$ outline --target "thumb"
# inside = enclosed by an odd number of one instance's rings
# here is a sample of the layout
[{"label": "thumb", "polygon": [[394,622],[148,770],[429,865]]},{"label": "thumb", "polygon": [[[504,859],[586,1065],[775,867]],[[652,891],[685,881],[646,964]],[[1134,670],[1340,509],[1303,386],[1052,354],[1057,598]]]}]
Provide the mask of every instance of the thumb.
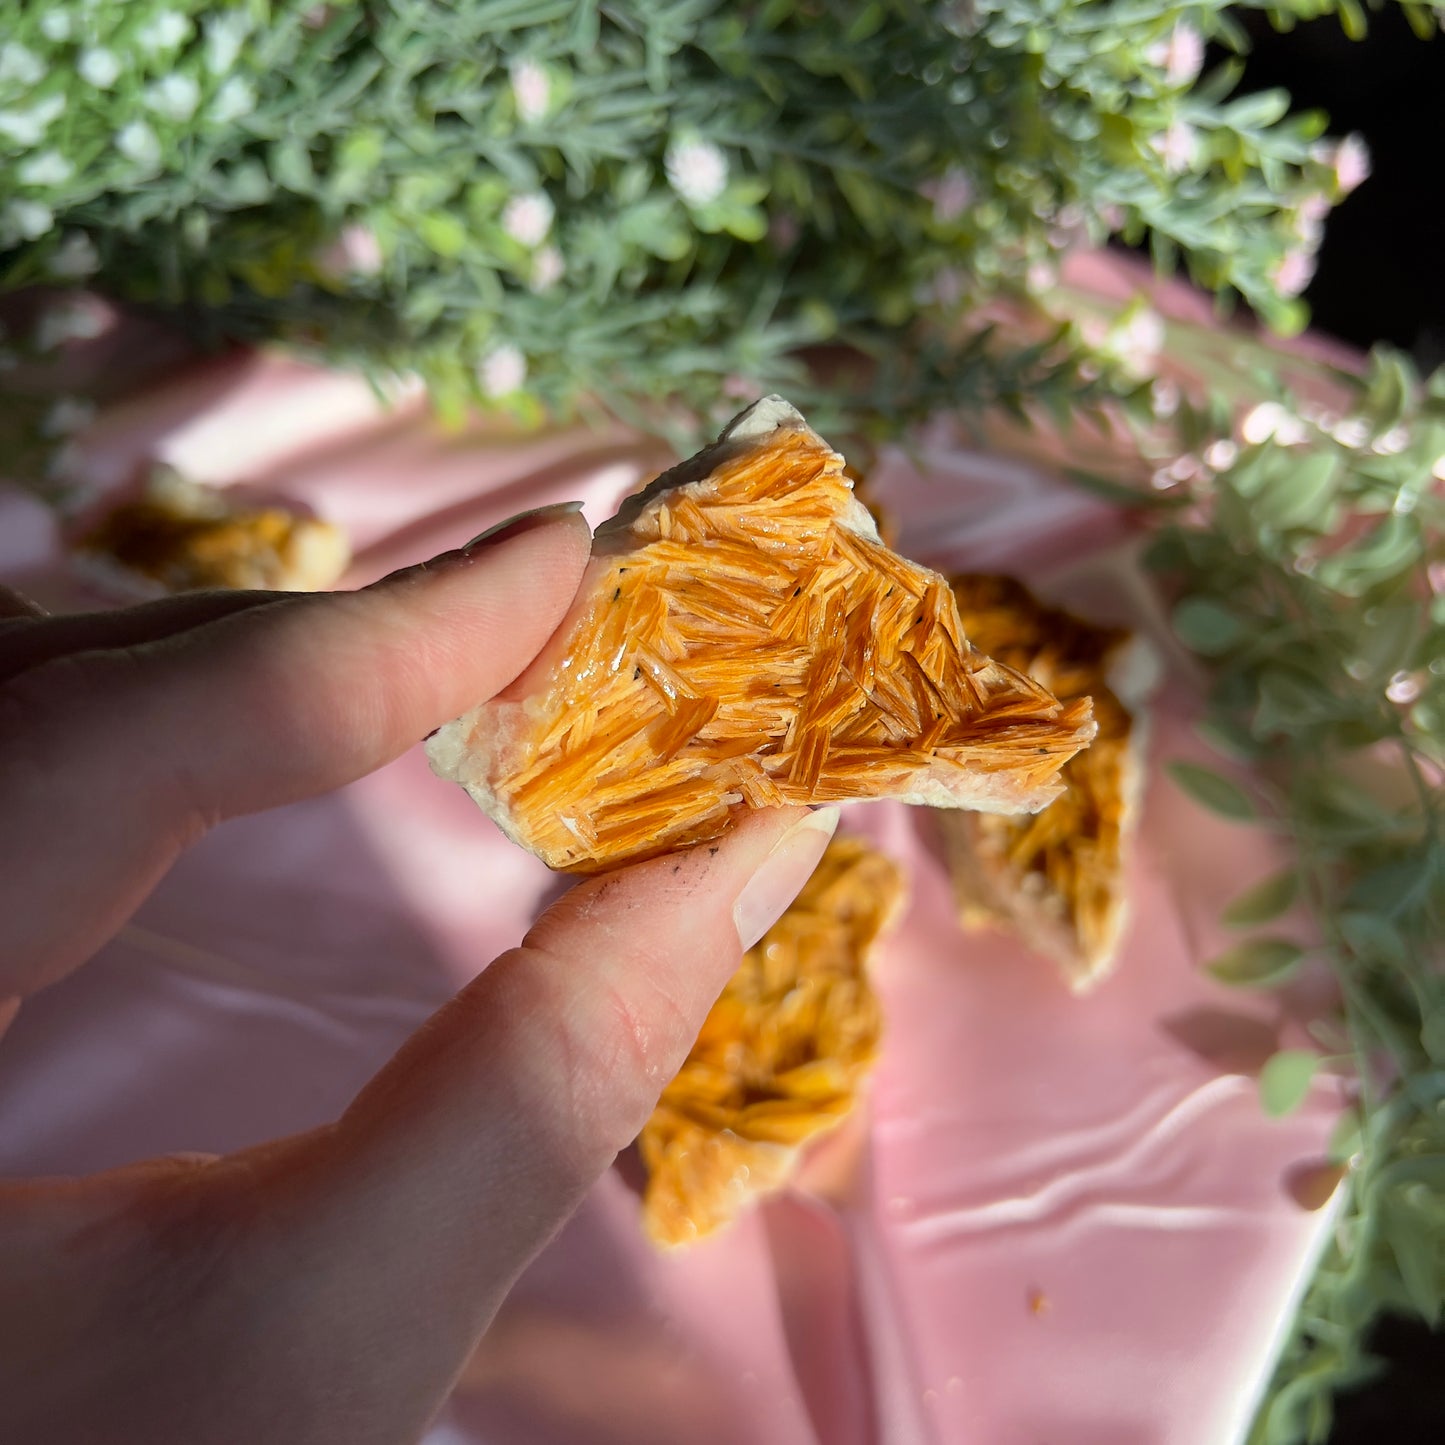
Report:
[{"label": "thumb", "polygon": [[[334,1127],[210,1163],[161,1163],[69,1185],[37,1185],[10,1197],[10,1235],[0,1226],[0,1266],[14,1264],[19,1285],[0,1306],[0,1336],[12,1309],[24,1314],[27,1362],[9,1389],[0,1389],[0,1428],[40,1418],[83,1427],[92,1409],[136,1427],[134,1438],[221,1442],[283,1438],[295,1445],[396,1445],[415,1438],[444,1399],[511,1284],[645,1120],[664,1084],[675,1074],[742,951],[774,921],[816,866],[836,822],[837,809],[754,813],[717,843],[584,882],[546,913],[519,948],[499,958],[409,1041]],[[86,1361],[90,1393],[74,1389],[76,1360]],[[80,1427],[54,1438],[93,1438]]]}]

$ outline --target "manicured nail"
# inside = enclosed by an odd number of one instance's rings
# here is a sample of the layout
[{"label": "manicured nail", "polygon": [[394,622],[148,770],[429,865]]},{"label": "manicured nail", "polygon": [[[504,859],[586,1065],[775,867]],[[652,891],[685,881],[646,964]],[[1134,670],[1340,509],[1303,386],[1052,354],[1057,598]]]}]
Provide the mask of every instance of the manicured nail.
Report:
[{"label": "manicured nail", "polygon": [[487,550],[545,525],[564,516],[581,513],[584,504],[579,501],[569,501],[529,510],[495,525],[462,546],[444,552],[426,561],[410,565],[386,575],[370,586],[384,587],[418,576],[471,562]]},{"label": "manicured nail", "polygon": [[50,615],[43,606],[8,585],[0,585],[0,620],[29,619],[42,619]]},{"label": "manicured nail", "polygon": [[839,807],[828,805],[809,812],[785,833],[742,889],[734,905],[734,920],[744,949],[752,947],[792,903],[817,866],[839,822]]},{"label": "manicured nail", "polygon": [[585,505],[580,501],[569,501],[534,508],[497,524],[483,532],[459,549],[465,555],[470,555],[480,548],[497,544],[536,529],[564,516],[580,513]]}]

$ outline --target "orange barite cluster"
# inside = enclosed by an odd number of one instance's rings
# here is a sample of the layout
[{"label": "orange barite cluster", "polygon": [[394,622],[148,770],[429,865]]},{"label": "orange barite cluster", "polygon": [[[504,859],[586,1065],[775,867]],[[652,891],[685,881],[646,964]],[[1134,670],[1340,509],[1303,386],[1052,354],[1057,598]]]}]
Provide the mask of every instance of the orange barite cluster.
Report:
[{"label": "orange barite cluster", "polygon": [[211,588],[313,591],[333,586],[350,560],[349,546],[343,534],[330,523],[298,515],[277,506],[235,505],[219,493],[193,484],[164,468],[155,469],[143,498],[119,505],[77,543],[76,551],[83,559],[170,593]]},{"label": "orange barite cluster", "polygon": [[1091,747],[1066,762],[1060,774],[1066,791],[1046,809],[1029,818],[942,816],[962,917],[971,926],[999,922],[1016,927],[1032,945],[1053,956],[1077,990],[1097,981],[1113,962],[1125,904],[1123,853],[1133,787],[1131,741],[1136,722],[1107,681],[1112,665],[1132,635],[1125,630],[1095,626],[1063,610],[1043,605],[1022,584],[1006,576],[972,575],[951,579],[960,614],[970,639],[998,659],[1027,672],[1062,699],[1091,696],[1098,730]]},{"label": "orange barite cluster", "polygon": [[881,1025],[878,1002],[866,974],[867,953],[902,903],[904,882],[898,866],[858,839],[837,838],[794,904],[752,950],[715,1004],[683,1069],[666,1089],[638,1142],[649,1177],[644,1197],[644,1225],[652,1240],[667,1247],[688,1243],[727,1224],[750,1202],[788,1181],[808,1140],[838,1124],[851,1110],[878,1049]]},{"label": "orange barite cluster", "polygon": [[695,844],[722,833],[736,808],[882,797],[1012,812],[1038,809],[1058,794],[1058,769],[1093,736],[1087,698],[1061,705],[1042,685],[970,646],[946,580],[884,548],[844,475],[842,459],[780,401],[782,421],[758,434],[724,440],[655,484],[598,533],[592,573],[545,676],[532,679],[522,700],[488,704],[447,728],[431,748],[436,770],[463,783],[512,836],[555,868],[588,872]]}]

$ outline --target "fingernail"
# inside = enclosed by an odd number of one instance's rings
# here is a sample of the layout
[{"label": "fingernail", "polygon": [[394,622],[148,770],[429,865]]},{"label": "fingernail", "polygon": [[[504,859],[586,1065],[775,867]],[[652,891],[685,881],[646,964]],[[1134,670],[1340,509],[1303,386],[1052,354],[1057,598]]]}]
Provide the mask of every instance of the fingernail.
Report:
[{"label": "fingernail", "polygon": [[469,555],[481,547],[494,545],[538,528],[564,516],[581,513],[584,504],[580,501],[568,501],[534,508],[497,524],[483,532],[459,549],[462,554]]},{"label": "fingernail", "polygon": [[8,585],[0,585],[0,620],[29,619],[41,619],[49,617],[48,611],[38,603]]},{"label": "fingernail", "polygon": [[809,812],[785,833],[742,889],[734,905],[734,920],[744,949],[752,947],[792,903],[817,866],[838,824],[839,808],[833,804]]},{"label": "fingernail", "polygon": [[495,525],[462,546],[446,551],[426,561],[409,565],[386,575],[370,586],[383,587],[419,576],[475,561],[479,553],[541,527],[563,516],[581,513],[584,504],[579,501],[570,501],[531,509]]}]

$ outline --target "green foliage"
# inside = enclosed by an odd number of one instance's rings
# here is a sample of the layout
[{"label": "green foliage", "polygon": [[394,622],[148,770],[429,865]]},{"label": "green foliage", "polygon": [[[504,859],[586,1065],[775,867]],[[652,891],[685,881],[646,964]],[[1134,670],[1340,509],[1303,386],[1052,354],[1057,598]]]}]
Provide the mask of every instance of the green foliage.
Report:
[{"label": "green foliage", "polygon": [[[1278,325],[1292,326],[1323,212],[1352,182],[1348,153],[1319,142],[1320,118],[1289,115],[1281,93],[1231,99],[1232,68],[1195,82],[1207,37],[1240,44],[1243,35],[1218,0],[995,0],[921,6],[906,0],[644,0],[572,4],[556,0],[240,0],[131,0],[126,4],[0,2],[0,288],[91,279],[120,298],[172,308],[212,336],[281,337],[375,372],[420,370],[447,411],[478,395],[568,409],[584,395],[654,421],[666,407],[712,420],[744,393],[799,386],[798,347],[837,340],[895,359],[880,400],[858,375],[855,390],[869,415],[892,425],[938,400],[1011,404],[984,367],[960,365],[950,349],[898,344],[920,318],[956,315],[1048,268],[1065,245],[1114,231],[1141,238],[1216,291],[1237,291]],[[1054,354],[1029,367],[1005,358],[1024,395],[1062,410],[1091,389]],[[1329,7],[1316,0],[1272,0],[1277,17],[1309,16]]]},{"label": "green foliage", "polygon": [[[1251,1437],[1254,1445],[1325,1440],[1331,1391],[1363,1377],[1363,1333],[1382,1309],[1412,1310],[1434,1323],[1445,1305],[1445,850],[1440,783],[1445,733],[1445,372],[1424,384],[1401,354],[1381,350],[1361,379],[1331,378],[1345,405],[1299,403],[1266,371],[1219,404],[1182,406],[1173,425],[1198,462],[1156,536],[1151,559],[1181,596],[1172,613],[1177,635],[1208,663],[1211,679],[1205,734],[1229,757],[1250,759],[1258,782],[1252,821],[1292,839],[1296,862],[1229,905],[1225,920],[1244,929],[1267,923],[1301,900],[1313,913],[1320,940],[1312,951],[1335,972],[1358,1101],[1331,1147],[1335,1158],[1353,1160],[1342,1217]],[[1235,985],[1270,988],[1291,976],[1304,955],[1289,939],[1249,937],[1207,966],[1216,979]],[[1293,1049],[1273,1056],[1261,1075],[1261,1099],[1270,1113],[1285,1113],[1302,1099],[1321,1057]],[[1239,789],[1208,771],[1177,763],[1173,776],[1199,800],[1228,816],[1241,813]]]},{"label": "green foliage", "polygon": [[1306,1050],[1284,1050],[1274,1054],[1266,1061],[1260,1073],[1259,1086],[1261,1104],[1265,1112],[1272,1117],[1281,1117],[1294,1111],[1305,1099],[1321,1062],[1319,1055]]},{"label": "green foliage", "polygon": [[1285,938],[1261,937],[1234,946],[1205,965],[1206,969],[1217,981],[1233,987],[1270,987],[1282,982],[1292,975],[1303,956],[1303,949]]},{"label": "green foliage", "polygon": [[1273,920],[1283,914],[1294,904],[1299,892],[1299,876],[1293,867],[1278,873],[1252,888],[1235,900],[1223,913],[1223,921],[1233,927],[1248,927]]},{"label": "green foliage", "polygon": [[1176,783],[1198,803],[1221,816],[1237,821],[1245,821],[1255,816],[1254,805],[1249,796],[1239,785],[1211,770],[1192,763],[1177,762],[1168,765],[1168,772]]}]

